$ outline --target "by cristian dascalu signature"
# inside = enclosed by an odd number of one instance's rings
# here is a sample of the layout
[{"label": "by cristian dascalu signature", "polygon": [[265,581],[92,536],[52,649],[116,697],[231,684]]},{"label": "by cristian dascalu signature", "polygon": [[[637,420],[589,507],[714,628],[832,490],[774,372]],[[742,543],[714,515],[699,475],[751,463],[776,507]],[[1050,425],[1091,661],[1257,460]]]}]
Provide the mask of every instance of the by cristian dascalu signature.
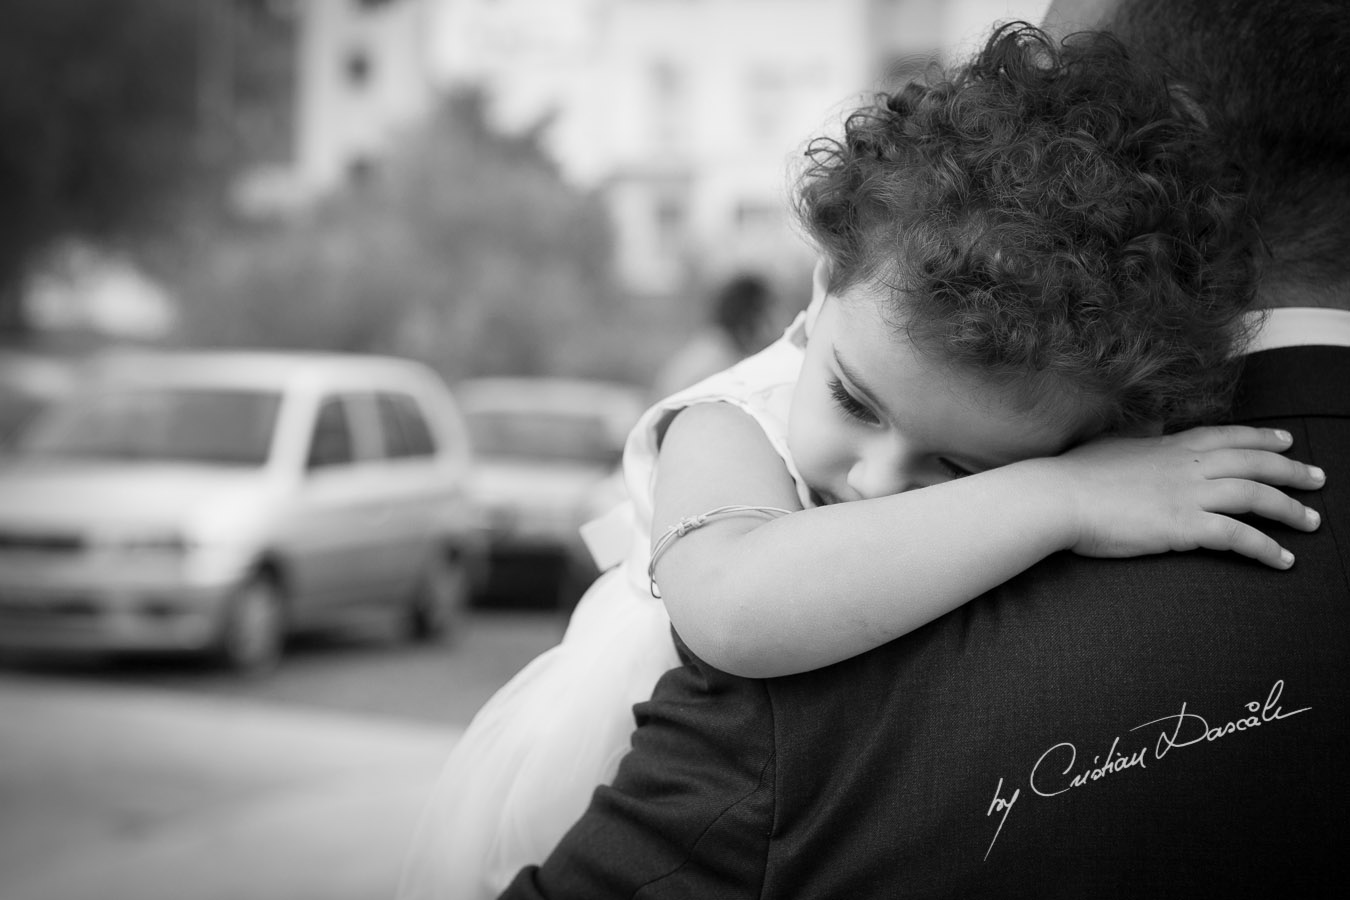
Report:
[{"label": "by cristian dascalu signature", "polygon": [[[1160,762],[1172,751],[1214,742],[1310,711],[1311,706],[1285,711],[1280,703],[1285,685],[1283,680],[1276,680],[1264,701],[1252,701],[1245,704],[1246,715],[1215,725],[1182,702],[1179,712],[1148,721],[1128,729],[1133,733],[1157,727],[1157,740],[1134,749],[1121,749],[1121,737],[1116,735],[1105,755],[1095,754],[1089,764],[1073,742],[1061,742],[1047,749],[1031,768],[1025,785],[1037,797],[1051,798],[1132,769],[1146,769],[1150,762]],[[998,824],[984,858],[986,862],[1022,791],[1019,787],[1005,793],[1005,779],[1000,777],[985,817],[997,817]]]}]

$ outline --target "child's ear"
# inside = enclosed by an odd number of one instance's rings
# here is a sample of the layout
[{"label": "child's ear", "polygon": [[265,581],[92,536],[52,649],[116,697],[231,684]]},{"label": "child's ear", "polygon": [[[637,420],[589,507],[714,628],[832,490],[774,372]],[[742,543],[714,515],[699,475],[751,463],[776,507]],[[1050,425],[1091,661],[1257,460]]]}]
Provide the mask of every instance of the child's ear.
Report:
[{"label": "child's ear", "polygon": [[809,338],[824,302],[827,293],[830,270],[828,261],[823,257],[819,257],[813,270],[812,283],[812,297],[806,312],[806,319],[805,324],[806,334]]}]

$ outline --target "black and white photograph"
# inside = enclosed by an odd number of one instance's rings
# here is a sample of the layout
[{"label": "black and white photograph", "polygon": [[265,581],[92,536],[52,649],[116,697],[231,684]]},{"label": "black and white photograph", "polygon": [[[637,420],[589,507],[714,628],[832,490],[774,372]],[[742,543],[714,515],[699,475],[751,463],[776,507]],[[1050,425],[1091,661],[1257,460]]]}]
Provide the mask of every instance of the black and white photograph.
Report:
[{"label": "black and white photograph", "polygon": [[1350,883],[1350,486],[1350,4],[1340,0],[8,0],[0,33],[0,900],[865,900],[869,898],[1323,898]]}]

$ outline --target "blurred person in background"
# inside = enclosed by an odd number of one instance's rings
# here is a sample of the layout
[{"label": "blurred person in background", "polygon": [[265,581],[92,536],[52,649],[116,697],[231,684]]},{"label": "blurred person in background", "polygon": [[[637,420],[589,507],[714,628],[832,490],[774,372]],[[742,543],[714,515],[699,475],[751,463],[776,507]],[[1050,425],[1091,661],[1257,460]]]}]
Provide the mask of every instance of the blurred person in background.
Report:
[{"label": "blurred person in background", "polygon": [[731,366],[764,347],[776,336],[773,332],[777,300],[774,290],[764,278],[754,274],[742,273],[727,280],[712,298],[707,322],[661,367],[654,381],[653,394],[656,399],[671,395]]},{"label": "blurred person in background", "polygon": [[[1326,524],[1315,532],[1277,530],[1299,561],[1289,572],[1274,572],[1229,555],[1201,552],[1103,561],[1059,553],[927,627],[836,665],[785,679],[737,679],[691,656],[659,682],[612,787],[597,790],[589,809],[540,869],[524,871],[504,896],[567,898],[667,896],[835,898],[894,897],[1339,897],[1350,874],[1350,831],[1343,806],[1350,789],[1343,749],[1350,743],[1350,331],[1350,92],[1345,91],[1350,44],[1350,6],[1321,0],[1093,0],[1054,4],[1048,22],[1063,30],[1106,24],[1144,56],[1158,55],[1206,110],[1216,141],[1205,153],[1246,169],[1260,226],[1257,330],[1247,350],[1230,421],[1292,431],[1294,459],[1326,468],[1326,489],[1305,497]],[[1111,114],[1100,96],[1094,116]]]},{"label": "blurred person in background", "polygon": [[[771,348],[652,408],[629,439],[625,463],[634,504],[623,563],[585,595],[562,643],[527,667],[480,712],[452,754],[417,862],[432,873],[414,895],[469,899],[526,859],[542,859],[630,748],[632,703],[649,696],[656,676],[675,663],[671,622],[694,655],[746,676],[801,673],[838,663],[925,624],[1060,548],[1090,555],[1122,556],[1205,547],[1236,550],[1283,569],[1291,562],[1276,543],[1225,515],[1254,511],[1299,529],[1317,527],[1304,506],[1247,478],[1311,488],[1315,473],[1278,455],[1290,436],[1254,429],[1187,431],[1165,440],[1115,438],[1060,452],[1096,434],[1140,434],[1209,414],[1229,395],[1232,349],[1250,293],[1245,208],[1200,152],[1204,130],[1156,77],[1131,65],[1118,43],[1094,34],[1061,49],[1028,25],[1000,29],[977,60],[939,82],[878,97],[849,116],[845,139],[814,142],[799,209],[820,251],[810,310]],[[1081,198],[1074,206],[1043,202],[1045,193]],[[978,229],[953,214],[975,203]],[[1083,133],[1065,140],[1060,122],[1079,121]],[[1184,267],[1169,253],[1173,245],[1188,248]]]}]

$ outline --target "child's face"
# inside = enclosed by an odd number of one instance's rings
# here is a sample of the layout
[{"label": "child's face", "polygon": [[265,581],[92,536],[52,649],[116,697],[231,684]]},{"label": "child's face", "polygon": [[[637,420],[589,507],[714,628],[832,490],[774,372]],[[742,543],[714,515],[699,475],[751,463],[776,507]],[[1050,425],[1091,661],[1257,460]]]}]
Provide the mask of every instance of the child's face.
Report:
[{"label": "child's face", "polygon": [[820,504],[874,498],[939,483],[1027,458],[1055,455],[1067,447],[1079,424],[1057,417],[1029,415],[1013,403],[1011,390],[943,365],[916,351],[908,339],[882,318],[882,295],[863,285],[824,298],[808,340],[802,372],[792,398],[788,441],[795,464]]}]

